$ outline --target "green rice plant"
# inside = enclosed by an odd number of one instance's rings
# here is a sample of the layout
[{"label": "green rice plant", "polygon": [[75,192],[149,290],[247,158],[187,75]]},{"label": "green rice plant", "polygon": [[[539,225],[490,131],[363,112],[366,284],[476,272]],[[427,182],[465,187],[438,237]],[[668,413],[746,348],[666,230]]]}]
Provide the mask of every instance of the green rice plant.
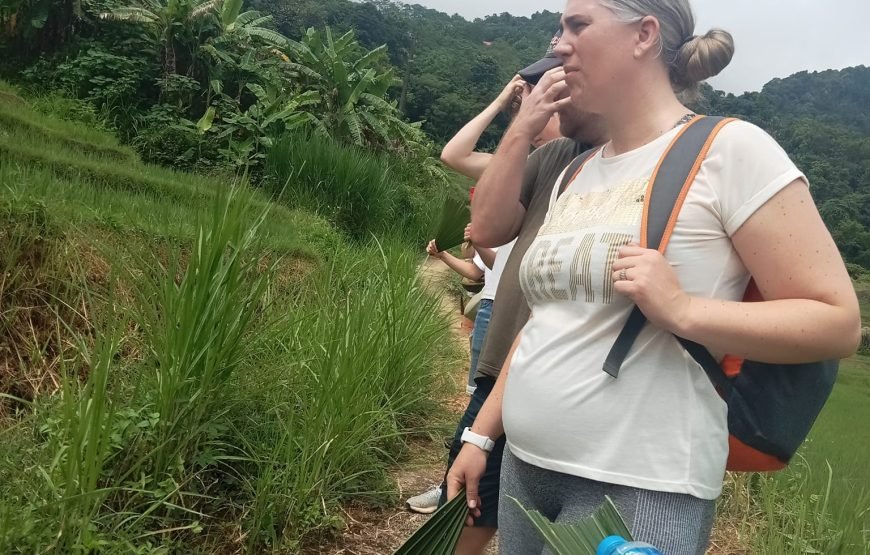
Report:
[{"label": "green rice plant", "polygon": [[633,540],[627,526],[610,498],[606,497],[606,502],[589,517],[573,524],[563,523],[553,523],[539,512],[526,510],[517,499],[511,498],[529,518],[546,542],[556,555],[595,555],[599,544],[606,538],[610,536],[620,536],[629,541]]},{"label": "green rice plant", "polygon": [[448,250],[462,244],[464,240],[464,229],[471,219],[468,204],[464,201],[459,200],[449,195],[445,200],[435,238],[436,244],[440,251]]},{"label": "green rice plant", "polygon": [[398,196],[397,184],[391,178],[386,159],[359,147],[347,146],[317,135],[306,136],[290,135],[276,143],[269,153],[267,160],[267,169],[273,179],[265,184],[274,196],[279,196],[292,205],[304,207],[327,218],[352,237],[365,238],[370,232],[383,230],[395,219]]},{"label": "green rice plant", "polygon": [[463,489],[449,502],[442,507],[426,521],[423,526],[396,551],[394,555],[451,555],[455,552],[468,512],[465,490]]},{"label": "green rice plant", "polygon": [[251,215],[251,195],[238,189],[217,194],[209,218],[201,223],[198,237],[185,264],[176,251],[166,266],[157,257],[131,273],[131,280],[136,286],[139,323],[144,334],[153,367],[151,403],[159,417],[150,463],[155,483],[183,478],[224,413],[233,391],[228,387],[235,372],[245,357],[245,336],[250,331],[271,275],[271,268],[259,269],[261,253],[258,248],[258,230],[267,214]]}]

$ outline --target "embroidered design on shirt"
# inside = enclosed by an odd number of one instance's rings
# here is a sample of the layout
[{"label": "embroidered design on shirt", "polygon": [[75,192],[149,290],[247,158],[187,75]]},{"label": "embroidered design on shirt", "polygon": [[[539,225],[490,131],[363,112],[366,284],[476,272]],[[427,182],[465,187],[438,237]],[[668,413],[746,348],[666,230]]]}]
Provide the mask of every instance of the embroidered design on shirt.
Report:
[{"label": "embroidered design on shirt", "polygon": [[628,181],[622,184],[604,191],[577,193],[570,189],[559,198],[549,213],[539,232],[539,237],[550,235],[567,233],[593,227],[606,226],[622,227],[639,225],[642,215],[645,194],[650,178],[641,178]]}]

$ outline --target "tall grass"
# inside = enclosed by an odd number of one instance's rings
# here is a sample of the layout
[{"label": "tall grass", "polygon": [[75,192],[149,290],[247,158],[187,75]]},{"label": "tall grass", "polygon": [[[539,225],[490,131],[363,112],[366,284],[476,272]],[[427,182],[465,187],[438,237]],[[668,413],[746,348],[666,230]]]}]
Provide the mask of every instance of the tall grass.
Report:
[{"label": "tall grass", "polygon": [[343,145],[318,135],[304,136],[290,135],[277,142],[268,154],[267,167],[273,178],[271,185],[273,194],[283,194],[286,202],[294,206],[302,206],[326,217],[353,237],[364,238],[372,231],[381,231],[395,218],[398,195],[397,185],[392,179],[385,159],[362,148]]},{"label": "tall grass", "polygon": [[153,478],[158,482],[182,475],[208,434],[210,424],[219,419],[226,406],[226,397],[231,391],[227,386],[244,356],[244,337],[249,332],[263,297],[272,269],[260,270],[260,253],[256,249],[257,232],[266,214],[261,214],[249,223],[250,195],[235,191],[217,196],[209,222],[202,221],[197,240],[185,266],[176,252],[166,268],[156,259],[149,265],[158,271],[131,279],[137,285],[139,321],[149,348],[153,369],[152,402],[159,417],[152,459]]},{"label": "tall grass", "polygon": [[384,472],[387,464],[402,452],[407,431],[424,428],[424,417],[433,408],[429,399],[438,382],[439,355],[446,356],[447,327],[440,317],[434,300],[422,292],[415,271],[415,259],[402,250],[367,247],[355,256],[350,252],[312,279],[303,307],[262,352],[263,363],[258,372],[249,376],[244,389],[260,397],[259,404],[269,416],[259,416],[238,431],[257,468],[256,477],[249,485],[252,497],[246,521],[250,551],[256,552],[265,545],[293,547],[311,531],[335,526],[334,514],[339,503],[350,499],[379,499],[390,491]]},{"label": "tall grass", "polygon": [[51,548],[63,553],[91,550],[99,545],[99,533],[96,524],[101,507],[110,490],[101,483],[110,453],[110,437],[114,415],[114,404],[108,399],[108,385],[110,370],[114,365],[114,357],[119,348],[120,334],[116,330],[109,335],[100,337],[92,355],[88,355],[88,378],[80,388],[76,378],[65,371],[61,371],[61,382],[59,418],[48,448],[54,455],[51,466],[43,473],[57,500],[56,540]]}]

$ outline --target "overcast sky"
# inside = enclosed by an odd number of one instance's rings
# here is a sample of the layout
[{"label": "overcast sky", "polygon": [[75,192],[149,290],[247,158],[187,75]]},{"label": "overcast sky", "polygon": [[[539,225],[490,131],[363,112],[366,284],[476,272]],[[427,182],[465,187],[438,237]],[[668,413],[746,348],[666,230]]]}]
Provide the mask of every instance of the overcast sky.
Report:
[{"label": "overcast sky", "polygon": [[[737,51],[733,62],[722,74],[709,82],[717,88],[736,93],[758,90],[773,77],[785,77],[802,70],[838,69],[858,65],[870,65],[870,0],[692,0],[697,19],[697,35],[705,32],[711,27],[720,27],[734,34]],[[469,19],[495,13],[508,12],[515,15],[525,16],[544,10],[559,12],[564,8],[565,0],[403,0],[410,4],[419,4],[452,14],[457,13]]]}]

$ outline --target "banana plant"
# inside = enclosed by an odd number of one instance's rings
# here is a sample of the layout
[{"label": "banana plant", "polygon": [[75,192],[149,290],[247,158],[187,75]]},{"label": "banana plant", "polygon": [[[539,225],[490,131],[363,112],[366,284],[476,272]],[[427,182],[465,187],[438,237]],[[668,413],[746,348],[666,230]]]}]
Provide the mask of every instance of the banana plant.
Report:
[{"label": "banana plant", "polygon": [[322,129],[334,138],[361,146],[376,145],[399,147],[404,143],[422,143],[426,140],[418,124],[409,124],[402,119],[396,102],[387,100],[387,91],[398,82],[392,69],[381,70],[386,50],[385,45],[370,51],[365,51],[356,40],[353,30],[336,39],[328,27],[323,33],[310,28],[301,42],[290,40],[286,47],[290,68],[305,89],[320,91],[321,102],[315,111],[321,115]]},{"label": "banana plant", "polygon": [[[274,85],[247,84],[247,88],[258,100],[243,112],[232,112],[220,115],[221,123],[217,126],[217,137],[229,144],[223,153],[237,164],[261,161],[265,156],[266,151],[274,145],[274,140],[287,132],[310,126],[317,127],[320,120],[306,109],[320,102],[318,91],[308,91],[297,94],[291,94]],[[212,130],[214,117],[210,120],[208,111],[200,123]]]},{"label": "banana plant", "polygon": [[136,4],[118,8],[99,14],[102,19],[128,22],[145,26],[163,49],[163,63],[165,76],[169,76],[177,73],[177,48],[190,45],[199,30],[197,26],[209,17],[214,15],[222,4],[222,0],[139,0]]}]

